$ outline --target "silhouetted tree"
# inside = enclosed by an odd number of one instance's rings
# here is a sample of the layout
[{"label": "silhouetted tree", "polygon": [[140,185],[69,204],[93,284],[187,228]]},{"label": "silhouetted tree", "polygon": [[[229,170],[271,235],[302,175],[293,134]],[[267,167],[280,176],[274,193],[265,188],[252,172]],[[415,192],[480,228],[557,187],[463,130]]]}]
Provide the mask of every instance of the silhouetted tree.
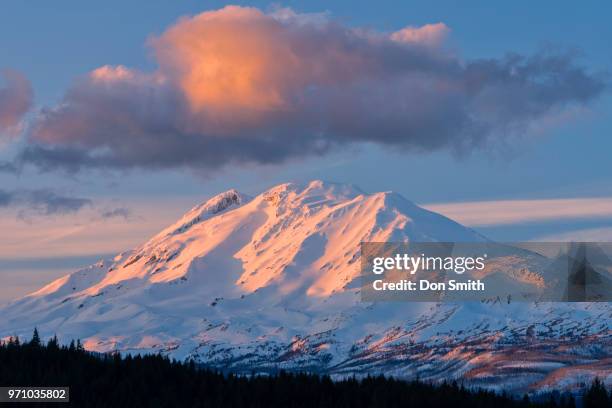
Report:
[{"label": "silhouetted tree", "polygon": [[600,378],[596,378],[586,392],[583,400],[584,408],[609,408],[612,404],[612,399],[609,395],[604,385],[599,379]]},{"label": "silhouetted tree", "polygon": [[47,345],[47,348],[50,350],[57,350],[59,347],[59,343],[56,335],[55,335],[48,341]]},{"label": "silhouetted tree", "polygon": [[29,344],[32,346],[37,347],[41,346],[41,342],[38,330],[36,329],[38,328],[34,328],[33,335],[31,340]]}]

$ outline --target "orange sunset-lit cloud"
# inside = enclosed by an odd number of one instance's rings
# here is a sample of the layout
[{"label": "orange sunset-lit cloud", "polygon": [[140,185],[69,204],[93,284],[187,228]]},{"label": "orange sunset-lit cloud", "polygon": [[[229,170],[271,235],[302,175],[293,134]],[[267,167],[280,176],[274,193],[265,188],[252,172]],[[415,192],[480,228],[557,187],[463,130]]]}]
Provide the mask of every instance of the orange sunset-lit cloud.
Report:
[{"label": "orange sunset-lit cloud", "polygon": [[391,39],[397,41],[402,42],[422,44],[426,44],[434,46],[440,45],[444,39],[448,34],[450,30],[444,23],[437,23],[435,24],[428,24],[421,27],[406,27],[398,31],[391,34]]},{"label": "orange sunset-lit cloud", "polygon": [[[354,40],[360,40],[358,33],[342,33],[343,28],[321,21],[316,24],[300,25],[303,20],[301,16],[286,10],[281,19],[274,15],[267,15],[257,9],[229,6],[221,10],[203,13],[191,18],[185,18],[152,42],[162,70],[177,81],[194,111],[214,110],[218,113],[247,109],[263,112],[276,110],[291,109],[296,100],[308,86],[331,86],[350,82],[376,68],[376,61],[370,61],[367,53],[351,49],[345,44],[337,44],[354,36]],[[443,23],[420,27],[408,27],[388,36],[394,41],[426,46],[439,45],[448,30]],[[327,43],[331,33],[337,35],[335,42]]]}]

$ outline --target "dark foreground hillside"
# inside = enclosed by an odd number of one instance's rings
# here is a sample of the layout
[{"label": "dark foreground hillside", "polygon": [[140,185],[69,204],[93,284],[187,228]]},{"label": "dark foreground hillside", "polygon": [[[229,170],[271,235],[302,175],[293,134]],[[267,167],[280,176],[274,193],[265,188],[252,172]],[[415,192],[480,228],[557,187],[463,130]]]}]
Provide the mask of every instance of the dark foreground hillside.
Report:
[{"label": "dark foreground hillside", "polygon": [[[48,406],[97,407],[269,407],[417,407],[421,408],[434,407],[472,408],[487,407],[503,408],[518,407],[574,407],[574,398],[564,397],[537,404],[526,399],[516,401],[510,398],[483,391],[469,391],[455,384],[437,386],[416,382],[408,382],[384,378],[349,379],[332,382],[329,377],[312,375],[280,373],[274,376],[258,376],[240,377],[199,369],[193,364],[171,361],[161,356],[125,357],[93,354],[83,350],[78,343],[60,347],[55,339],[45,345],[41,343],[36,332],[33,339],[25,343],[13,340],[0,345],[0,386],[70,386],[70,404],[48,403]],[[611,402],[605,389],[596,382],[585,397],[585,407],[609,407]],[[44,406],[25,402],[17,406]]]}]

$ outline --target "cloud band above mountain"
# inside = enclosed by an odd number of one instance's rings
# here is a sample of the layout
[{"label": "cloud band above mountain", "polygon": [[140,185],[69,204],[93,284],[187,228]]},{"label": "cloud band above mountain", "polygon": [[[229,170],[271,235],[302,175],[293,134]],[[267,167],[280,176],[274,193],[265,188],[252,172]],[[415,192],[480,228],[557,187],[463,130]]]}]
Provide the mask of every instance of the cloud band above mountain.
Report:
[{"label": "cloud band above mountain", "polygon": [[277,163],[293,157],[322,154],[340,146],[369,142],[401,149],[428,151],[443,149],[467,150],[493,143],[499,138],[524,134],[532,124],[573,106],[586,104],[601,94],[606,85],[601,78],[578,66],[573,55],[540,53],[528,57],[512,54],[499,59],[462,60],[441,46],[449,29],[442,23],[406,28],[390,34],[347,27],[322,15],[302,15],[286,9],[267,14],[256,9],[231,6],[182,19],[150,43],[159,68],[153,72],[142,72],[122,66],[102,66],[75,82],[56,106],[42,110],[30,128],[27,146],[20,156],[21,163],[32,163],[41,168],[76,170],[83,168],[164,168],[185,167],[211,169],[237,163]]},{"label": "cloud band above mountain", "polygon": [[441,213],[465,225],[476,227],[507,225],[515,225],[523,223],[571,220],[600,219],[612,219],[612,198],[608,197],[592,198],[541,199],[523,200],[508,200],[444,203],[424,205],[426,208],[432,211]]}]

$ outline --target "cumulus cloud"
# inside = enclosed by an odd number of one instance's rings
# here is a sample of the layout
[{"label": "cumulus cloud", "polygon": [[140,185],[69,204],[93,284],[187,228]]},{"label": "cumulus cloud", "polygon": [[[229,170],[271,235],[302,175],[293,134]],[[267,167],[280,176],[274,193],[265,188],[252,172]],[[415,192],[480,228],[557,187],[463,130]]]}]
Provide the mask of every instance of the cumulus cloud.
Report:
[{"label": "cumulus cloud", "polygon": [[500,138],[525,134],[530,126],[575,105],[587,104],[602,93],[605,82],[578,65],[571,54],[540,53],[530,56],[511,54],[499,59],[463,60],[444,49],[442,42],[450,30],[442,23],[406,28],[390,34],[345,26],[324,15],[301,15],[285,8],[266,15],[257,9],[232,6],[183,18],[150,42],[159,69],[145,73],[122,66],[102,66],[75,82],[57,106],[44,109],[33,123],[20,161],[48,169],[60,168],[75,171],[84,168],[167,168],[184,167],[212,169],[237,163],[277,163],[293,157],[322,154],[341,146],[369,142],[405,150],[428,151],[443,149],[467,150],[496,142]]},{"label": "cumulus cloud", "polygon": [[0,71],[0,136],[3,134],[15,134],[22,118],[30,109],[33,101],[33,92],[29,81],[21,74],[15,71],[6,69]]},{"label": "cumulus cloud", "polygon": [[16,207],[20,208],[19,217],[25,217],[32,214],[39,215],[61,215],[75,213],[79,211],[84,207],[92,205],[92,201],[88,199],[61,195],[55,192],[46,189],[9,191],[0,189],[0,208],[5,207]]}]

